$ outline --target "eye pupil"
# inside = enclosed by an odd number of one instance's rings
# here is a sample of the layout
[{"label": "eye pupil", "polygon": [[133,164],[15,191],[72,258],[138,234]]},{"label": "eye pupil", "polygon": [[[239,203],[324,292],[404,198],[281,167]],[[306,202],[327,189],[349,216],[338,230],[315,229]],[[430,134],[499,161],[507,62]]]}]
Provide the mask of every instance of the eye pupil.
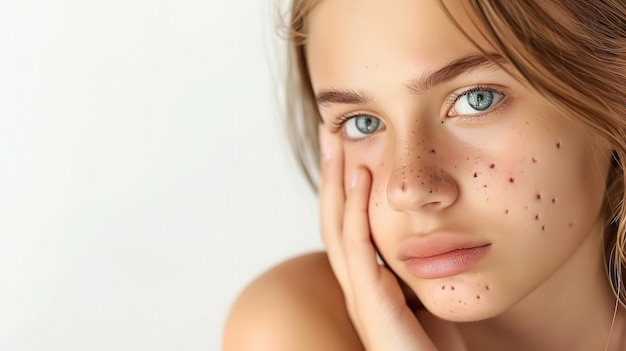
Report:
[{"label": "eye pupil", "polygon": [[475,109],[481,111],[488,109],[492,104],[494,99],[493,92],[484,90],[477,91],[468,93],[467,98],[468,103]]},{"label": "eye pupil", "polygon": [[355,121],[356,127],[360,132],[366,134],[370,134],[374,132],[379,129],[380,120],[376,118],[369,116],[358,116]]}]

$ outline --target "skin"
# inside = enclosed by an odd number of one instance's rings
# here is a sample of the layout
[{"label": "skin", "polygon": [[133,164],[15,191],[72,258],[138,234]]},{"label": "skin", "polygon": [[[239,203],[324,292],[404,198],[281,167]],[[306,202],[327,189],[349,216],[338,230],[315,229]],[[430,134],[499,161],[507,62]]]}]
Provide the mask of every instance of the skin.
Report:
[{"label": "skin", "polygon": [[[406,86],[410,79],[423,76],[449,62],[479,52],[450,23],[435,1],[400,1],[391,6],[382,1],[340,1],[326,0],[317,6],[309,16],[306,52],[314,91],[319,94],[329,89],[359,91],[370,97],[371,101],[360,103],[333,102],[320,104],[320,111],[331,138],[339,138],[344,160],[344,190],[348,193],[358,168],[363,166],[371,176],[367,210],[372,241],[387,264],[417,295],[428,310],[439,318],[456,322],[470,322],[458,327],[463,339],[477,349],[487,349],[484,339],[497,340],[494,330],[515,342],[534,343],[537,349],[557,346],[556,340],[588,331],[590,325],[602,326],[597,333],[605,338],[610,325],[614,300],[603,272],[601,207],[611,151],[600,139],[553,110],[531,91],[502,69],[491,67],[470,71],[427,91],[410,91]],[[421,279],[410,274],[397,253],[406,238],[436,235],[441,232],[491,245],[488,254],[466,272],[439,279]],[[455,105],[454,96],[476,86],[497,89],[504,97],[484,113],[467,113],[467,103]],[[355,114],[376,117],[385,126],[371,134],[357,133],[354,117],[338,128],[332,127],[340,121]],[[450,7],[470,36],[488,51],[493,51],[458,4],[453,2]],[[601,338],[583,346],[598,348]],[[573,349],[581,345],[578,340],[571,345],[560,345]],[[555,324],[569,326],[561,331]],[[345,256],[337,261],[351,261]],[[597,303],[580,304],[580,300]]]},{"label": "skin", "polygon": [[[437,70],[456,59],[480,53],[455,29],[435,0],[398,0],[391,3],[381,0],[324,0],[307,16],[306,58],[315,94],[331,89],[358,91],[372,99],[365,103],[325,103],[318,105],[325,124],[320,128],[322,179],[320,190],[321,230],[329,257],[319,254],[292,260],[265,274],[247,288],[233,308],[225,330],[225,350],[513,350],[604,350],[608,339],[616,301],[604,274],[601,207],[611,151],[602,140],[552,109],[543,100],[502,69],[491,66],[469,71],[428,90],[407,89],[407,82]],[[407,239],[433,237],[441,234],[490,245],[486,254],[468,269],[444,278],[426,279],[413,276],[398,255]],[[459,96],[475,86],[498,91],[502,98],[482,114],[474,114]],[[461,26],[486,51],[493,52],[458,2],[445,2]],[[381,127],[372,134],[355,134],[355,118],[338,123],[357,114],[380,119]],[[608,350],[623,349],[623,310],[618,311]],[[396,275],[415,293],[426,309],[416,310],[408,307]],[[376,263],[376,251],[384,258],[387,268]]]}]

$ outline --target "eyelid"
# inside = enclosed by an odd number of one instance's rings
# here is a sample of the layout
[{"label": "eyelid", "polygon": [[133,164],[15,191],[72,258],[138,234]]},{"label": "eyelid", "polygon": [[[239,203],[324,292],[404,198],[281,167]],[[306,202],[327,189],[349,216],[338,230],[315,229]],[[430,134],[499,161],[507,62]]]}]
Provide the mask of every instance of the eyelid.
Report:
[{"label": "eyelid", "polygon": [[[445,117],[450,118],[463,118],[469,120],[478,120],[491,113],[497,112],[508,99],[509,95],[503,87],[498,87],[483,85],[476,85],[451,94],[448,98],[445,105],[446,107]],[[502,95],[502,98],[493,106],[484,111],[471,114],[451,116],[449,115],[456,102],[462,97],[473,92],[480,91],[483,90],[490,91]]]},{"label": "eyelid", "polygon": [[[341,137],[344,141],[349,142],[360,142],[368,139],[379,131],[387,128],[384,122],[381,118],[375,116],[374,114],[360,111],[362,112],[351,112],[344,114],[338,116],[329,121],[329,128],[331,133],[341,133]],[[381,127],[377,130],[371,134],[358,138],[349,137],[345,130],[346,126],[345,124],[350,120],[360,116],[366,116],[378,119],[381,123]]]}]

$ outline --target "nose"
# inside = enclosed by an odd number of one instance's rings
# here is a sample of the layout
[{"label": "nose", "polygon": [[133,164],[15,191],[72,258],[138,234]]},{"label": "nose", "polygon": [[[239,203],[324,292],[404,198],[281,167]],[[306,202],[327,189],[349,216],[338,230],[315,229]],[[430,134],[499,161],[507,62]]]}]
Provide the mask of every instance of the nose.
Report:
[{"label": "nose", "polygon": [[397,156],[387,186],[387,199],[391,208],[397,211],[441,210],[450,206],[457,200],[459,192],[458,186],[454,178],[441,167],[444,163],[441,156],[436,155],[432,151],[420,152],[414,149],[413,152],[396,152]]}]

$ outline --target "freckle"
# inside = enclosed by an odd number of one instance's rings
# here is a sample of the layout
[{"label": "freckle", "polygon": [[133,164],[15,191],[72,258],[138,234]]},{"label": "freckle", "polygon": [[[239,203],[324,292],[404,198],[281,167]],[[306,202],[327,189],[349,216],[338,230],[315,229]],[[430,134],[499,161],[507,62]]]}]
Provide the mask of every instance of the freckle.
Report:
[{"label": "freckle", "polygon": [[481,296],[480,295],[476,295],[476,299],[479,300],[481,299]]},{"label": "freckle", "polygon": [[441,124],[444,124],[444,121],[442,119]]},{"label": "freckle", "polygon": [[537,200],[541,200],[542,199],[542,195],[538,193],[537,195],[536,193],[536,198]]},{"label": "freckle", "polygon": [[509,214],[509,209],[506,209],[505,212],[505,214]]},{"label": "freckle", "polygon": [[461,302],[462,304],[462,300],[458,300],[459,305]]},{"label": "freckle", "polygon": [[485,289],[488,291],[490,291],[490,287],[487,285],[486,284]]},{"label": "freckle", "polygon": [[466,157],[466,160],[470,160],[470,158],[468,157]]},{"label": "freckle", "polygon": [[485,185],[484,183],[483,188],[487,188],[488,187],[486,183]]},{"label": "freckle", "polygon": [[539,215],[537,215],[539,214],[535,215],[535,220],[538,221],[539,219]]},{"label": "freckle", "polygon": [[478,175],[479,174],[475,172],[473,175],[473,176],[475,179]]},{"label": "freckle", "polygon": [[451,286],[451,290],[453,290],[454,292],[455,288],[454,286],[453,286]]},{"label": "freckle", "polygon": [[441,290],[445,290],[445,286],[443,286],[442,285]]},{"label": "freckle", "polygon": [[529,208],[527,205],[523,208],[526,210],[530,209]]},{"label": "freckle", "polygon": [[533,157],[532,160],[533,163],[537,163],[537,159]]},{"label": "freckle", "polygon": [[406,182],[403,181],[401,185],[401,189],[404,193],[406,190]]},{"label": "freckle", "polygon": [[555,145],[557,149],[560,149],[561,147],[561,143],[559,142],[558,141]]},{"label": "freckle", "polygon": [[552,198],[551,202],[554,204],[555,202],[556,204],[556,198]]},{"label": "freckle", "polygon": [[436,153],[436,150],[435,149],[431,149],[431,153]]},{"label": "freckle", "polygon": [[541,229],[543,231],[545,231],[545,225],[543,225]]},{"label": "freckle", "polygon": [[488,166],[492,169],[495,168],[495,164],[490,164],[490,166]]},{"label": "freckle", "polygon": [[379,205],[378,201],[377,203],[376,201],[375,206],[378,207]]},{"label": "freckle", "polygon": [[510,179],[509,177],[509,182],[512,183],[516,182],[515,181],[515,179],[511,177]]},{"label": "freckle", "polygon": [[568,226],[571,228],[574,227],[574,224],[570,222]]}]

